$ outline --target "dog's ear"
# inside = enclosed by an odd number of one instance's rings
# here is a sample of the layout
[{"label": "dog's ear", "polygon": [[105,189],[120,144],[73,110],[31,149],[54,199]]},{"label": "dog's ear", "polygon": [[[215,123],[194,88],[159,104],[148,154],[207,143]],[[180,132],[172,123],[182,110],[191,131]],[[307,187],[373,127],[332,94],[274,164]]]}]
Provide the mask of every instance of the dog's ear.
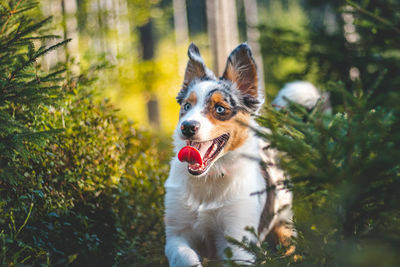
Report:
[{"label": "dog's ear", "polygon": [[177,97],[178,103],[181,104],[183,100],[186,95],[188,88],[191,82],[196,79],[202,79],[206,78],[211,79],[215,79],[214,74],[206,67],[204,62],[200,54],[198,47],[193,43],[191,43],[188,49],[188,55],[189,59],[187,65],[184,77],[182,88]]},{"label": "dog's ear", "polygon": [[259,91],[258,80],[257,67],[250,48],[246,43],[243,43],[233,50],[227,60],[226,66],[223,74],[221,79],[225,79],[235,83],[238,89],[242,95],[244,100],[244,104],[253,110],[257,110],[262,101],[259,100],[263,97]]}]

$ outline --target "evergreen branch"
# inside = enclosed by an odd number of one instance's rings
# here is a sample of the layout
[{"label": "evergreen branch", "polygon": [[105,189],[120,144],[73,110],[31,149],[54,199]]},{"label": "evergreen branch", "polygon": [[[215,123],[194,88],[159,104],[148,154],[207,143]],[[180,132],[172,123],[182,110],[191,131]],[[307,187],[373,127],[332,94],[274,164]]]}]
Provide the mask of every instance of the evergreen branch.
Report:
[{"label": "evergreen branch", "polygon": [[375,92],[378,88],[381,83],[382,83],[383,79],[389,70],[385,69],[380,72],[378,77],[373,83],[370,89],[367,93],[366,100],[370,99],[371,97]]},{"label": "evergreen branch", "polygon": [[[48,92],[56,90],[60,88],[60,86],[58,85],[51,85],[53,86],[39,87],[34,87],[36,86],[31,87],[27,87],[23,89],[18,91],[20,96],[19,97],[19,98],[27,96],[38,97],[42,97],[36,94],[41,91]],[[9,98],[10,101],[13,98]],[[31,101],[30,99],[29,101]]]},{"label": "evergreen branch", "polygon": [[[62,38],[58,35],[42,35],[44,36],[31,37],[21,38],[20,41],[24,41],[37,40],[42,40],[53,39],[57,39]],[[17,42],[16,44],[18,44]]]},{"label": "evergreen branch", "polygon": [[10,36],[15,33],[15,34],[19,32],[22,29],[23,25],[26,25],[25,18],[23,17],[21,17],[20,21],[19,21],[17,29],[3,38],[5,39],[3,40],[0,39],[1,42],[4,42],[4,44],[2,43],[0,43],[0,47],[3,48],[3,47],[6,48],[15,46],[14,43],[14,41],[16,41],[18,37],[16,36],[13,38],[7,38]]},{"label": "evergreen branch", "polygon": [[[53,72],[52,72],[45,76],[41,77],[37,77],[33,79],[27,83],[26,82],[26,86],[29,86],[36,83],[45,82],[51,80],[49,79],[65,72],[67,70],[64,68]],[[58,80],[62,79],[64,78],[55,78]]]},{"label": "evergreen branch", "polygon": [[14,14],[15,15],[21,13],[23,13],[32,9],[36,7],[36,5],[37,4],[33,3],[30,5],[25,6],[27,7],[21,8],[20,9],[15,11]]},{"label": "evergreen branch", "polygon": [[[14,94],[10,95],[7,96],[2,98],[2,102],[6,100],[16,102],[17,99],[20,102],[31,106],[36,104],[36,99],[45,103],[49,100],[47,99],[43,99],[43,95],[46,92],[50,92],[56,90],[60,88],[60,86],[56,85],[52,86],[42,87],[37,88],[35,87],[27,87],[22,90],[18,90],[18,95]],[[34,90],[37,89],[41,89],[46,91],[41,94],[36,93],[40,90]],[[30,97],[29,99],[26,97]]]},{"label": "evergreen branch", "polygon": [[[19,29],[15,32],[17,33],[14,37],[10,42],[13,42],[21,37],[39,29],[51,21],[53,17],[51,16],[48,17],[39,22],[29,26],[23,30],[24,31],[19,32],[20,26]],[[20,25],[22,24],[24,23],[20,23]]]},{"label": "evergreen branch", "polygon": [[72,40],[72,39],[69,38],[69,39],[64,40],[56,44],[45,49],[41,51],[36,54],[34,59],[36,59],[41,56],[53,50],[66,44]]},{"label": "evergreen branch", "polygon": [[22,0],[19,0],[16,5],[13,11],[12,9],[9,13],[9,15],[4,25],[3,26],[1,31],[0,34],[3,34],[10,20],[13,15],[14,14],[15,14],[19,5],[21,1]]},{"label": "evergreen branch", "polygon": [[368,16],[377,21],[385,25],[393,30],[397,33],[400,34],[400,29],[395,26],[387,20],[381,17],[376,15],[369,11],[363,8],[357,4],[350,0],[346,0],[347,3],[361,13]]},{"label": "evergreen branch", "polygon": [[[9,11],[7,7],[2,3],[0,1],[0,7],[2,7],[6,12],[3,13],[9,13]],[[0,11],[4,11],[2,10],[0,9]]]},{"label": "evergreen branch", "polygon": [[[29,65],[36,61],[36,59],[50,51],[55,49],[59,47],[64,45],[72,40],[73,39],[67,39],[63,41],[47,48],[48,49],[44,49],[36,54],[24,63],[19,67],[12,72],[8,80],[9,82],[14,79],[15,75]],[[7,89],[6,87],[5,89]]]}]

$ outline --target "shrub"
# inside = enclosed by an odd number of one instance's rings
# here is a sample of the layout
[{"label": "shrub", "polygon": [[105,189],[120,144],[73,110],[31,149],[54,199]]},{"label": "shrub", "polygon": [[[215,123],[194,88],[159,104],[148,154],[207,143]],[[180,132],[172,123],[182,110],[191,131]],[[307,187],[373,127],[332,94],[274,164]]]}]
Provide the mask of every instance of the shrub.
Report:
[{"label": "shrub", "polygon": [[[272,133],[266,137],[271,141],[272,145],[285,153],[280,162],[290,176],[293,184],[295,221],[296,227],[299,232],[297,253],[304,257],[304,265],[371,266],[394,266],[399,264],[396,247],[400,246],[400,215],[398,207],[400,183],[399,174],[400,166],[398,160],[400,154],[396,147],[400,144],[399,125],[399,108],[389,104],[370,108],[370,97],[355,97],[347,93],[341,92],[348,103],[345,107],[346,112],[327,115],[318,110],[309,115],[304,108],[293,107],[297,112],[279,112],[269,109],[267,117],[261,119],[261,123],[271,129]],[[303,122],[305,115],[307,122]]]},{"label": "shrub", "polygon": [[400,262],[398,255],[398,248],[400,244],[400,212],[398,206],[400,199],[400,166],[399,162],[400,152],[397,148],[400,143],[400,109],[396,102],[400,100],[400,93],[392,94],[386,103],[371,107],[373,101],[370,96],[354,96],[345,91],[342,84],[330,84],[331,89],[342,95],[345,100],[344,111],[332,115],[323,113],[318,105],[310,114],[304,107],[294,104],[285,110],[276,111],[272,107],[268,108],[265,116],[259,118],[260,124],[270,129],[270,133],[258,133],[270,142],[271,147],[281,151],[280,164],[290,177],[290,188],[294,193],[293,207],[295,216],[294,221],[298,236],[295,240],[296,253],[288,258],[283,256],[285,249],[278,245],[276,252],[266,241],[259,247],[247,241],[229,240],[232,244],[242,247],[256,256],[255,266],[282,266],[292,264],[303,266],[398,266]]},{"label": "shrub", "polygon": [[42,46],[36,50],[34,42],[55,36],[42,36],[42,27],[49,19],[36,22],[30,12],[35,5],[30,1],[22,2],[9,1],[7,6],[2,6],[1,12],[10,16],[1,16],[4,33],[0,36],[1,48],[1,87],[2,95],[0,106],[2,125],[0,133],[1,166],[0,217],[0,258],[2,265],[55,265],[104,266],[157,263],[165,262],[162,251],[163,235],[162,219],[163,190],[162,185],[167,173],[166,159],[169,152],[159,153],[157,147],[158,139],[148,132],[141,130],[117,115],[117,110],[107,101],[94,96],[95,84],[89,73],[67,81],[62,76],[63,69],[48,73],[41,71],[40,65],[36,63],[38,58],[52,49],[62,46],[63,42],[49,48]]},{"label": "shrub", "polygon": [[[246,242],[231,241],[253,252],[257,257],[256,264],[263,265],[340,266],[398,266],[400,262],[398,251],[400,244],[400,212],[398,206],[400,202],[400,175],[399,152],[400,136],[399,81],[398,77],[399,61],[397,56],[399,52],[398,3],[394,1],[329,1],[329,6],[334,7],[335,17],[340,19],[346,15],[352,16],[348,20],[353,22],[359,39],[355,42],[347,42],[343,26],[345,21],[339,21],[339,31],[329,34],[323,29],[309,31],[310,49],[302,52],[297,57],[293,53],[285,54],[285,50],[293,47],[293,39],[299,48],[305,44],[295,33],[285,29],[273,44],[281,56],[291,56],[306,63],[307,69],[296,75],[306,75],[314,66],[318,68],[318,83],[334,96],[334,114],[324,114],[318,106],[310,113],[304,108],[294,104],[285,110],[277,111],[269,106],[259,121],[262,126],[271,129],[271,134],[260,134],[282,153],[280,163],[291,178],[291,188],[294,193],[295,226],[298,232],[296,255],[282,259],[282,250],[272,253],[265,242],[260,249]],[[348,75],[351,69],[359,71],[359,77]],[[263,38],[272,38],[271,30]]]}]

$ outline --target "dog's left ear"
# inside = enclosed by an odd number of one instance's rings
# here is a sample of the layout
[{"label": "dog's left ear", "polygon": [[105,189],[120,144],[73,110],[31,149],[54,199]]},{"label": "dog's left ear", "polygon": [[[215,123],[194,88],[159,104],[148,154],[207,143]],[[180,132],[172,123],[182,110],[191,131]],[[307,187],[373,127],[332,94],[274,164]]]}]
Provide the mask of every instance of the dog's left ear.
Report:
[{"label": "dog's left ear", "polygon": [[221,79],[229,80],[236,84],[237,87],[243,97],[244,103],[247,107],[254,111],[257,110],[261,103],[262,96],[259,90],[258,81],[257,67],[250,48],[247,43],[243,43],[233,50],[227,60],[226,67]]}]

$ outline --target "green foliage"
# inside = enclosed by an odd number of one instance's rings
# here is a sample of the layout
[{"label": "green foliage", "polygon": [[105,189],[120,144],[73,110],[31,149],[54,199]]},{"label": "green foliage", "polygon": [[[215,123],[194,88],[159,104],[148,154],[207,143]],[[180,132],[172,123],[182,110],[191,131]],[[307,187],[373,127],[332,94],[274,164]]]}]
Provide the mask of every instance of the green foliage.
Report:
[{"label": "green foliage", "polygon": [[[362,88],[363,92],[372,91],[377,82],[384,74],[384,79],[381,79],[379,90],[373,93],[377,101],[384,100],[380,92],[387,92],[396,90],[400,84],[400,81],[397,74],[400,70],[399,51],[400,32],[399,11],[399,1],[323,1],[309,0],[304,2],[304,11],[309,19],[308,23],[299,23],[295,26],[287,23],[262,23],[261,28],[261,43],[265,64],[271,69],[266,73],[268,88],[281,88],[284,83],[294,80],[303,79],[310,80],[325,91],[327,81],[342,81],[349,92]],[[333,93],[331,98],[334,104],[338,105],[342,103],[341,94]],[[284,64],[289,61],[293,67],[289,68]],[[360,86],[353,81],[357,79]],[[266,92],[270,94],[274,92]]]},{"label": "green foliage", "polygon": [[[399,68],[399,11],[397,2],[368,1],[346,2],[330,1],[330,5],[340,25],[336,33],[326,32],[324,28],[308,28],[310,45],[300,38],[298,33],[289,29],[270,28],[264,34],[264,38],[277,38],[267,45],[274,47],[275,58],[270,60],[277,60],[281,57],[291,57],[306,63],[307,69],[291,73],[304,80],[314,66],[318,69],[317,81],[334,96],[334,114],[324,114],[319,106],[310,113],[303,107],[293,104],[288,109],[277,111],[270,107],[266,108],[265,116],[258,119],[260,124],[272,130],[269,134],[260,134],[282,153],[281,164],[291,178],[291,188],[294,193],[295,224],[298,234],[295,256],[282,258],[282,250],[271,254],[267,243],[257,248],[245,241],[230,240],[233,244],[241,246],[255,254],[257,265],[348,266],[398,266],[400,262],[398,251],[400,244],[400,212],[398,206],[400,202],[400,153],[398,148],[400,144],[400,109],[398,104],[400,100],[398,72]],[[344,30],[346,20],[354,22],[356,26],[357,42],[351,42]],[[359,71],[359,76],[350,76],[352,68]],[[311,48],[302,50],[307,44]],[[297,46],[296,52],[289,50]]]},{"label": "green foliage", "polygon": [[40,70],[37,63],[41,56],[65,44],[68,40],[63,41],[49,47],[45,45],[46,40],[56,37],[52,35],[37,35],[38,30],[50,22],[50,18],[41,20],[28,15],[35,6],[32,1],[11,1],[0,6],[0,23],[1,27],[0,38],[0,155],[0,177],[12,183],[23,176],[16,171],[15,164],[29,156],[25,143],[33,143],[40,146],[54,131],[42,131],[32,126],[36,115],[43,111],[41,104],[54,104],[57,98],[62,96],[58,82],[62,79],[63,69],[58,69],[47,73]]},{"label": "green foliage", "polygon": [[[24,173],[24,179],[15,185],[3,183],[2,200],[2,240],[7,244],[3,259],[3,263],[21,262],[36,264],[49,262],[58,265],[64,265],[71,261],[76,265],[101,264],[110,265],[130,262],[163,261],[163,257],[154,257],[153,254],[162,255],[160,244],[163,240],[162,223],[163,184],[167,171],[167,165],[160,163],[160,157],[154,144],[155,138],[144,132],[133,128],[131,124],[117,117],[115,109],[106,101],[93,101],[93,95],[79,82],[77,87],[68,88],[70,95],[66,97],[63,110],[50,110],[37,120],[38,126],[46,124],[55,127],[65,125],[65,131],[48,141],[45,148],[29,147],[31,155],[27,165],[18,166],[18,171]],[[31,214],[27,216],[28,208],[33,206]],[[27,222],[22,221],[29,217]]]},{"label": "green foliage", "polygon": [[[245,236],[242,240],[237,240],[231,237],[227,237],[227,240],[231,245],[239,247],[249,253],[254,255],[255,260],[250,262],[248,261],[241,261],[233,258],[232,250],[228,247],[225,251],[225,256],[227,257],[226,264],[229,266],[237,266],[248,265],[250,264],[254,266],[286,266],[290,264],[294,259],[290,257],[285,257],[286,248],[279,245],[273,246],[267,242],[264,242],[259,245],[249,241]],[[245,229],[257,238],[257,234],[253,228],[249,227]]]},{"label": "green foliage", "polygon": [[[400,144],[400,108],[398,104],[400,94],[390,94],[391,98],[383,104],[374,105],[373,94],[355,96],[344,90],[342,83],[329,83],[330,90],[343,96],[344,102],[343,108],[346,112],[339,112],[333,115],[323,113],[320,105],[310,113],[302,106],[292,104],[288,109],[279,111],[269,106],[265,116],[258,119],[260,124],[272,130],[270,133],[258,133],[270,142],[272,147],[282,151],[280,163],[291,178],[290,188],[294,193],[294,221],[298,236],[295,240],[296,248],[295,254],[284,258],[285,248],[278,246],[276,252],[266,241],[259,247],[246,240],[227,239],[232,245],[239,246],[255,255],[256,259],[254,264],[258,266],[284,266],[292,264],[303,266],[398,266],[400,262],[398,251],[400,244],[400,212],[398,206],[400,202],[400,152],[397,148]],[[229,261],[229,266],[237,266],[237,262]]]},{"label": "green foliage", "polygon": [[[385,93],[395,91],[400,84],[400,80],[397,74],[400,70],[399,52],[400,30],[399,12],[400,4],[396,1],[369,1],[328,1],[333,11],[340,11],[333,13],[336,18],[337,31],[331,33],[321,28],[312,32],[310,51],[307,56],[307,64],[315,64],[318,68],[317,82],[321,84],[327,81],[342,81],[349,92],[355,92],[361,88],[364,93],[374,91],[379,80],[379,89],[373,92],[374,101],[387,101]],[[340,94],[333,93],[333,104],[340,104],[342,100]]]},{"label": "green foliage", "polygon": [[[286,82],[299,79],[307,79],[312,81],[313,75],[311,65],[305,64],[307,54],[310,50],[310,33],[308,27],[309,26],[306,14],[299,1],[291,1],[285,9],[285,3],[281,1],[270,1],[269,7],[261,12],[259,29],[261,50],[263,56],[264,72],[265,81],[267,90],[266,89],[267,100],[271,100],[282,86]],[[305,73],[310,67],[310,72]]]},{"label": "green foliage", "polygon": [[[370,108],[370,97],[356,97],[346,93],[342,88],[341,92],[347,103],[345,107],[346,112],[332,115],[323,114],[319,109],[310,114],[303,108],[294,106],[292,112],[279,112],[270,108],[266,117],[260,119],[261,124],[270,128],[272,133],[266,136],[273,146],[285,153],[280,162],[292,179],[295,196],[294,208],[296,216],[296,226],[299,233],[297,252],[303,256],[306,264],[320,265],[361,266],[367,264],[392,266],[399,261],[396,248],[400,243],[400,232],[398,204],[400,200],[400,171],[398,146],[400,142],[399,127],[400,109],[396,106],[387,105]],[[379,257],[370,251],[386,251]]]},{"label": "green foliage", "polygon": [[[163,183],[167,174],[168,148],[160,149],[159,139],[117,115],[117,110],[106,100],[99,99],[93,92],[98,87],[91,70],[81,76],[68,80],[63,77],[64,67],[45,72],[40,65],[42,56],[65,44],[67,40],[48,47],[45,42],[57,37],[47,33],[44,27],[50,20],[34,14],[35,2],[10,0],[0,6],[0,265],[51,265],[102,266],[161,265],[166,263],[163,253]],[[322,114],[317,107],[311,114],[297,105],[279,112],[269,108],[265,117],[260,118],[260,124],[272,130],[266,137],[273,146],[283,152],[281,163],[291,177],[295,196],[295,221],[298,232],[296,256],[282,257],[286,249],[279,246],[271,250],[271,245],[265,242],[259,247],[245,240],[228,240],[256,255],[256,265],[272,266],[295,265],[319,266],[324,265],[347,266],[399,266],[398,249],[400,245],[400,216],[398,208],[400,201],[399,146],[400,141],[399,78],[399,36],[398,3],[394,1],[369,1],[345,2],[329,1],[339,26],[334,33],[304,23],[292,29],[289,22],[284,28],[265,26],[262,38],[263,50],[274,69],[285,68],[282,72],[271,71],[271,78],[276,88],[286,80],[312,77],[334,94],[335,115]],[[359,41],[352,44],[346,40],[342,14],[353,14]],[[360,73],[358,78],[350,77],[348,72],[355,67]],[[148,10],[156,1],[139,3]],[[299,61],[294,68],[289,68],[292,61]],[[230,259],[228,265],[238,265]],[[226,257],[232,256],[228,249]]]},{"label": "green foliage", "polygon": [[42,71],[40,65],[41,56],[62,45],[64,41],[52,47],[45,47],[45,42],[51,35],[43,35],[43,26],[49,19],[35,21],[30,10],[36,6],[30,1],[9,1],[8,5],[1,4],[1,26],[3,30],[0,37],[1,83],[0,126],[0,265],[53,265],[100,266],[129,265],[133,263],[148,264],[159,264],[165,262],[162,251],[164,234],[162,230],[163,200],[163,182],[167,173],[166,159],[169,152],[159,152],[157,146],[159,140],[149,133],[135,128],[132,124],[117,115],[117,111],[107,100],[99,100],[94,94],[95,84],[90,72],[67,81],[61,75],[64,70]]}]

